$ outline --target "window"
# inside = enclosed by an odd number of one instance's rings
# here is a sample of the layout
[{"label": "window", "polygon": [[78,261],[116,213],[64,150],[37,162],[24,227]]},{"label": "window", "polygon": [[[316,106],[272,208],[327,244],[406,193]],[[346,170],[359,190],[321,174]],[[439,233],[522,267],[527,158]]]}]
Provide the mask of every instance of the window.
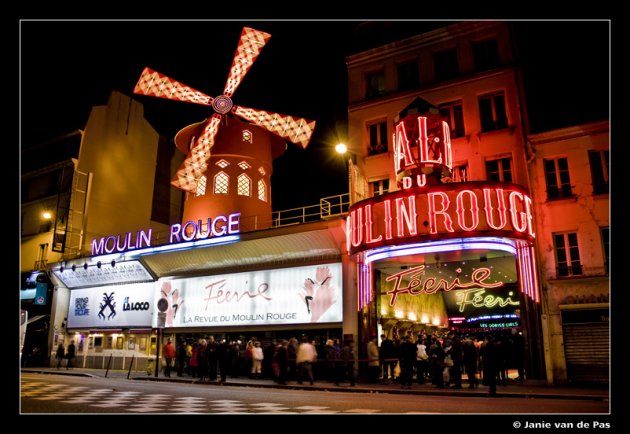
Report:
[{"label": "window", "polygon": [[454,182],[466,182],[469,180],[468,175],[468,169],[467,164],[461,164],[459,165],[454,165],[451,178],[453,183]]},{"label": "window", "polygon": [[214,185],[213,194],[228,194],[229,176],[223,172],[218,172],[214,177]]},{"label": "window", "polygon": [[593,186],[593,194],[603,194],[609,192],[609,150],[603,151],[589,151],[589,158],[590,162]]},{"label": "window", "polygon": [[399,64],[397,66],[398,90],[402,91],[411,89],[419,87],[419,74],[418,61],[414,60],[405,63]]},{"label": "window", "polygon": [[215,164],[221,168],[223,168],[227,167],[230,163],[225,160],[222,159],[215,163]]},{"label": "window", "polygon": [[266,186],[265,182],[262,179],[258,181],[258,199],[264,202],[266,202]]},{"label": "window", "polygon": [[376,181],[370,182],[370,187],[372,194],[373,197],[382,195],[388,192],[389,190],[389,179],[383,179]]},{"label": "window", "polygon": [[266,172],[262,166],[261,165],[258,169],[258,172],[263,176],[265,176]]},{"label": "window", "polygon": [[368,155],[372,155],[387,152],[388,148],[388,144],[387,123],[385,120],[380,122],[371,124],[368,125],[369,141]]},{"label": "window", "polygon": [[457,49],[451,49],[445,51],[434,53],[433,56],[435,72],[435,81],[443,81],[455,78],[459,75],[459,71],[457,55]]},{"label": "window", "polygon": [[574,232],[570,233],[553,234],[556,255],[557,273],[557,277],[565,277],[578,275],[582,275],[582,267],[580,261],[580,257],[577,239],[577,233]]},{"label": "window", "polygon": [[205,194],[206,188],[207,180],[206,176],[203,175],[197,180],[196,196],[202,196]]},{"label": "window", "polygon": [[245,170],[251,168],[251,167],[247,162],[243,161],[241,161],[238,165],[241,169]]},{"label": "window", "polygon": [[240,195],[247,196],[251,196],[251,180],[247,175],[243,174],[242,174],[238,176],[237,181],[237,194]]},{"label": "window", "polygon": [[479,42],[472,44],[473,51],[474,65],[477,71],[483,71],[495,68],[501,65],[500,63],[497,38]]},{"label": "window", "polygon": [[444,117],[449,126],[451,138],[463,137],[465,134],[463,116],[462,101],[455,101],[453,102],[446,103],[439,105],[440,114]]},{"label": "window", "polygon": [[493,94],[479,97],[479,104],[482,132],[487,132],[507,128],[507,118],[504,92]]},{"label": "window", "polygon": [[382,96],[385,92],[385,88],[384,71],[379,71],[367,75],[367,89],[366,98],[372,98]]},{"label": "window", "polygon": [[601,235],[603,247],[605,263],[604,264],[607,274],[609,271],[609,228],[607,227],[601,229]]},{"label": "window", "polygon": [[486,161],[486,168],[487,178],[489,181],[504,182],[512,182],[511,158],[506,158],[498,159],[494,160]]},{"label": "window", "polygon": [[572,192],[569,175],[567,158],[557,158],[559,159],[548,160],[544,160],[544,165],[548,199],[554,199],[572,196]]}]

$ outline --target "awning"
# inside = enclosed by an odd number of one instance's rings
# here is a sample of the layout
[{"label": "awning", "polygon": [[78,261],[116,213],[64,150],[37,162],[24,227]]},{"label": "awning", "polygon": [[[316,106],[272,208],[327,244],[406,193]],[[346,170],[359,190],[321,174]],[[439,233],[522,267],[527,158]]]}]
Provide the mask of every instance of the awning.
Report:
[{"label": "awning", "polygon": [[334,220],[245,233],[241,234],[241,241],[230,244],[204,247],[144,256],[140,259],[157,277],[209,273],[215,274],[280,266],[284,267],[306,263],[339,261],[341,257],[341,249],[346,240],[341,225],[342,220]]}]

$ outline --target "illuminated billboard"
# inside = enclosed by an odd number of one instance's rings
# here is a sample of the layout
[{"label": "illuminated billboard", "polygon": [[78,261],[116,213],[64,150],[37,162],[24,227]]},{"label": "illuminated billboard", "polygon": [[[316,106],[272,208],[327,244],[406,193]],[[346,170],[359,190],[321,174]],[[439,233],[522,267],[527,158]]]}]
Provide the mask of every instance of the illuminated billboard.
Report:
[{"label": "illuminated billboard", "polygon": [[157,281],[156,301],[165,298],[168,302],[165,327],[222,327],[226,326],[331,323],[342,322],[342,267],[340,262],[322,265],[308,266],[189,278]]}]

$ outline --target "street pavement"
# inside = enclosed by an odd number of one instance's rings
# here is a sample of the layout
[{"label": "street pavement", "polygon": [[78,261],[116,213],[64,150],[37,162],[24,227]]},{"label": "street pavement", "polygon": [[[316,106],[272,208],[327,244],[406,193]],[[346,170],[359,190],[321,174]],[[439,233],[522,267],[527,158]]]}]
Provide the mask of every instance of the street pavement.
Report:
[{"label": "street pavement", "polygon": [[[469,389],[466,380],[462,381],[463,389],[446,388],[439,389],[429,383],[421,385],[414,383],[411,389],[402,389],[400,385],[395,383],[387,384],[373,384],[358,382],[354,387],[347,383],[342,383],[338,386],[328,381],[315,381],[314,385],[302,384],[292,381],[285,385],[280,385],[269,379],[251,379],[246,377],[228,378],[224,386],[239,387],[252,387],[286,389],[321,390],[354,393],[381,393],[423,395],[482,397],[488,397],[488,387],[482,385],[474,389]],[[610,396],[610,391],[608,387],[597,387],[551,386],[540,380],[526,380],[520,383],[511,378],[506,386],[498,384],[497,393],[498,397],[531,398],[537,397],[541,398],[609,400]],[[165,377],[161,371],[157,378],[153,374],[148,375],[146,371],[128,371],[78,368],[65,369],[45,368],[22,368],[21,372],[57,375],[67,375],[91,377],[124,378],[135,381],[151,381],[199,384],[199,380],[186,375],[179,378],[174,371],[170,377]],[[206,384],[219,384],[219,381],[211,381]]]}]

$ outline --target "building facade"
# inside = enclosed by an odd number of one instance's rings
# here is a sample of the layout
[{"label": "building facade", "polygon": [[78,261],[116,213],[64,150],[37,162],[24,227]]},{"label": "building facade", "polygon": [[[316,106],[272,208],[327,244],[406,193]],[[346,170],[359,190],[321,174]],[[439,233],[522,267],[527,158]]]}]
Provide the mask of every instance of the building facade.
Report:
[{"label": "building facade", "polygon": [[[364,230],[362,242],[357,231],[349,234],[350,255],[358,265],[360,306],[362,310],[363,340],[384,332],[390,339],[410,331],[439,333],[448,326],[470,333],[496,332],[507,337],[515,332],[524,334],[527,376],[561,384],[570,381],[608,381],[609,340],[608,319],[608,123],[598,123],[527,136],[526,108],[509,25],[499,22],[461,22],[347,57],[349,83],[348,146],[352,154],[350,164],[351,221]],[[480,209],[486,208],[485,218],[493,218],[492,201],[475,190],[508,191],[518,186],[527,198],[533,229],[525,244],[518,240],[515,254],[498,254],[496,244],[488,251],[464,247],[488,236]],[[473,327],[462,308],[467,300],[461,291],[449,289],[454,279],[487,265],[493,271],[509,265],[498,280],[506,288],[519,287],[519,301],[510,308],[507,294],[494,294],[508,304],[507,309],[487,310],[482,317],[502,316],[500,321],[477,321]],[[439,112],[448,125],[452,169],[439,174],[435,170],[448,161],[429,158],[442,136],[429,134],[429,146],[423,151],[423,137],[400,125],[411,114],[428,119]],[[424,282],[413,278],[444,282],[441,292],[421,291]],[[420,186],[418,167],[430,178],[438,174],[439,181]],[[510,244],[514,234],[493,233],[494,242]],[[407,138],[412,145],[408,156],[401,145]],[[417,213],[411,213],[411,204],[404,205],[413,195]],[[576,353],[587,345],[593,350],[587,355]],[[408,159],[419,165],[402,171]],[[583,342],[595,333],[597,345]],[[452,247],[446,246],[453,237],[462,237]],[[457,268],[458,274],[445,274],[448,267]],[[410,217],[418,219],[417,226],[409,226]],[[438,227],[441,219],[454,227]],[[492,228],[499,226],[496,221],[486,221]],[[380,236],[390,244],[385,250]],[[379,212],[373,212],[378,206],[389,209]],[[446,207],[462,207],[461,213]],[[403,128],[411,136],[400,136]]]},{"label": "building facade", "polygon": [[[142,104],[114,90],[106,105],[93,107],[84,130],[77,131],[23,154],[21,239],[22,305],[29,313],[31,320],[45,321],[45,327],[34,324],[44,337],[36,342],[30,342],[31,330],[27,328],[24,352],[29,355],[38,346],[38,363],[43,363],[55,349],[58,342],[66,340],[69,291],[63,286],[53,286],[44,272],[53,264],[64,266],[67,262],[91,254],[91,239],[110,233],[121,233],[149,226],[155,227],[156,234],[167,229],[171,222],[180,220],[183,196],[169,186],[171,166],[177,166],[183,158],[176,154],[166,139],[160,137],[144,118]],[[39,280],[49,282],[48,295],[40,306],[33,288],[38,275]]]},{"label": "building facade", "polygon": [[610,294],[609,271],[610,267],[609,126],[607,120],[530,135],[528,139],[532,147],[533,157],[530,166],[533,199],[536,205],[537,244],[544,304],[543,325],[546,345],[545,350],[547,377],[558,383],[597,382],[608,382],[610,363],[610,330],[609,326]]}]

